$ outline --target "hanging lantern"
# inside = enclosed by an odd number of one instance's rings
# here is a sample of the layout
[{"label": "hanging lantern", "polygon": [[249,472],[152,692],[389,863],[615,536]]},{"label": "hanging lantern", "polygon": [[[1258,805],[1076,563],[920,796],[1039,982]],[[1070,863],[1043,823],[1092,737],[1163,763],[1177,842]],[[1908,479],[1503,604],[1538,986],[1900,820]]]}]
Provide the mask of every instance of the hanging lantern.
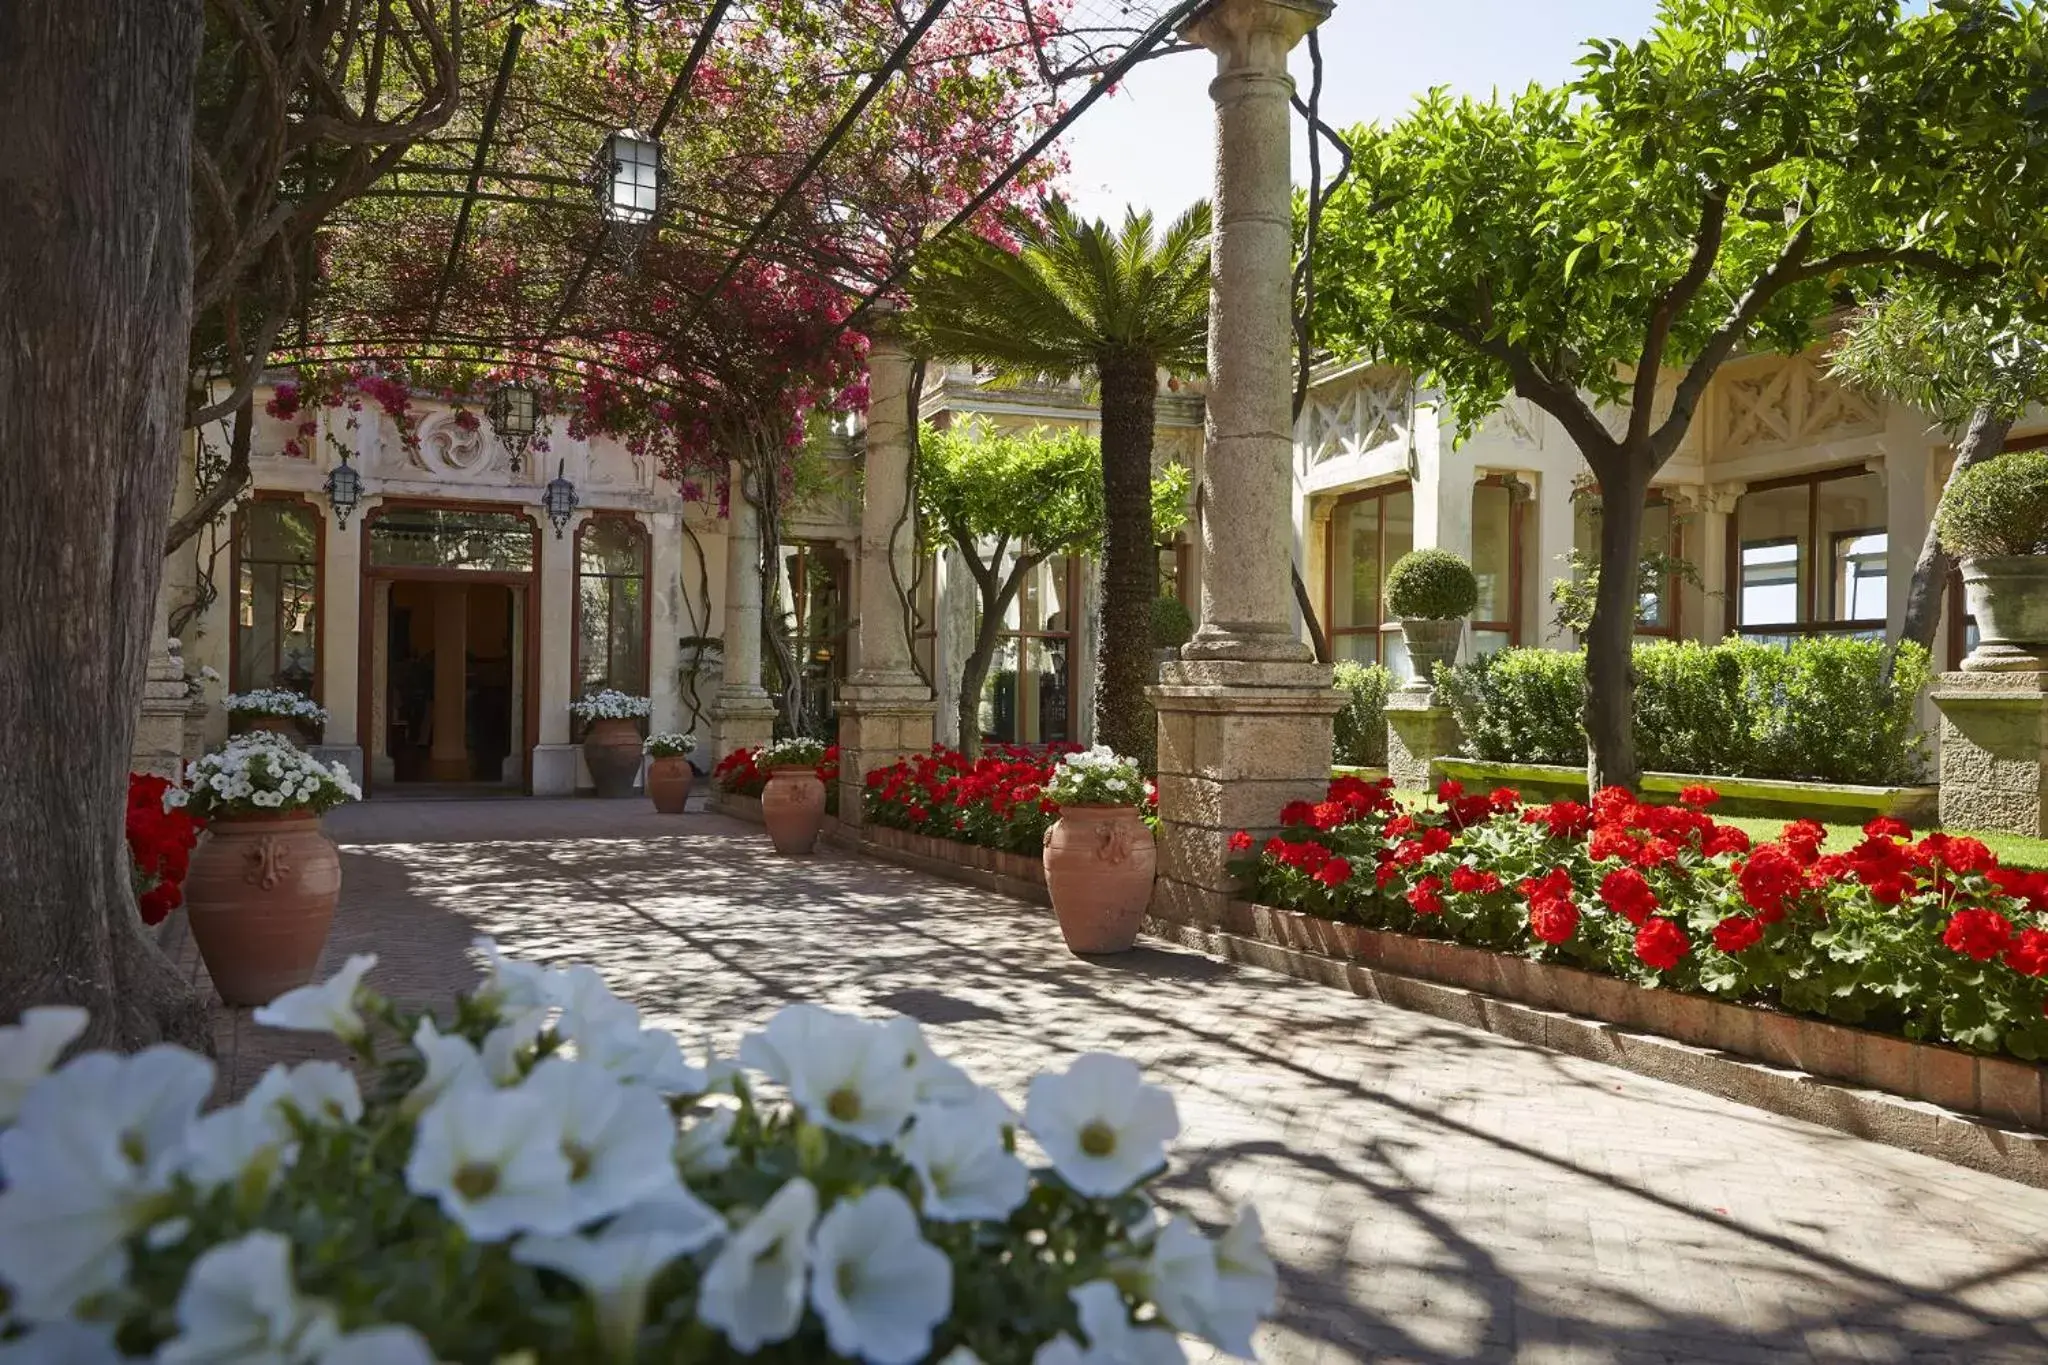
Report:
[{"label": "hanging lantern", "polygon": [[557,538],[561,539],[578,503],[577,495],[573,484],[565,477],[565,460],[558,465],[558,475],[545,486],[542,502],[547,514],[556,531]]},{"label": "hanging lantern", "polygon": [[339,528],[345,529],[350,514],[361,501],[361,481],[359,473],[349,465],[347,452],[342,452],[340,463],[331,471],[323,487],[330,500]]},{"label": "hanging lantern", "polygon": [[613,133],[604,141],[598,164],[597,187],[601,214],[614,225],[630,228],[642,228],[653,222],[660,208],[665,175],[660,144],[629,128]]},{"label": "hanging lantern", "polygon": [[520,473],[524,454],[538,427],[538,398],[532,389],[519,384],[507,384],[496,390],[489,403],[487,413],[494,429],[511,456],[511,472]]}]

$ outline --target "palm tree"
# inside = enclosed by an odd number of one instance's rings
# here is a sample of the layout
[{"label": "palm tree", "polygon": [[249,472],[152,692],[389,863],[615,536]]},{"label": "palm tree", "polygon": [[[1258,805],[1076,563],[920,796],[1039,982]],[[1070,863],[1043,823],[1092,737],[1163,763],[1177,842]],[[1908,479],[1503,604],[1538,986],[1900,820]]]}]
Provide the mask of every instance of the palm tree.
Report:
[{"label": "palm tree", "polygon": [[1159,588],[1151,499],[1154,416],[1160,371],[1193,376],[1204,367],[1208,319],[1210,208],[1204,200],[1157,234],[1151,212],[1128,211],[1121,228],[1079,218],[1062,200],[1050,199],[1037,219],[1016,215],[1004,224],[1015,245],[962,234],[940,246],[921,266],[914,287],[913,325],[930,355],[976,364],[1004,383],[1041,377],[1093,379],[1099,393],[1105,516],[1095,733],[1098,741],[1151,766],[1155,748],[1155,720],[1143,691],[1152,679],[1151,604]]}]

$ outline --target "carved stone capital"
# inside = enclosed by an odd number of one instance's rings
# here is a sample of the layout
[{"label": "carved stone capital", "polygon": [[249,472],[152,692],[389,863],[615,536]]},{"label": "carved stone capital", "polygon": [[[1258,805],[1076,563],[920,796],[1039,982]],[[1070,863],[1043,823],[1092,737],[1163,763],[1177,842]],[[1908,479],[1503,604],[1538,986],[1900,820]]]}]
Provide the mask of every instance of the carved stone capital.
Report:
[{"label": "carved stone capital", "polygon": [[1257,71],[1285,71],[1287,52],[1334,11],[1332,0],[1214,0],[1191,15],[1180,27],[1180,37],[1217,53],[1220,72]]}]

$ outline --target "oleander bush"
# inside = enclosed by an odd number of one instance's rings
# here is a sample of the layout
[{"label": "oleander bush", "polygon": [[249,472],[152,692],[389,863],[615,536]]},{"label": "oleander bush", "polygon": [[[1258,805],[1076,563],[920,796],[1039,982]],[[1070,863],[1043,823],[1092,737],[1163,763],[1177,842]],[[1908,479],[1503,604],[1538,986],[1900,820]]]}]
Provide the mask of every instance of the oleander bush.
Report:
[{"label": "oleander bush", "polygon": [[[1719,644],[1639,643],[1636,647],[1635,733],[1639,759],[1646,770],[1722,776],[1888,786],[1918,778],[1925,741],[1917,727],[1914,705],[1928,675],[1927,653],[1910,642],[1901,646],[1889,684],[1882,680],[1886,645],[1873,641],[1822,636],[1777,646],[1731,638]],[[1585,760],[1583,654],[1519,647],[1455,665],[1442,676],[1442,686],[1463,731],[1465,754],[1486,761],[1581,765]]]},{"label": "oleander bush", "polygon": [[1334,762],[1383,769],[1387,761],[1386,701],[1394,684],[1390,670],[1379,664],[1340,660],[1334,666],[1336,686],[1346,694],[1344,704],[1335,717]]},{"label": "oleander bush", "polygon": [[1380,929],[1437,938],[1609,974],[1640,985],[1691,991],[2031,1060],[2048,1059],[2048,872],[2004,868],[1980,841],[1933,832],[1916,841],[1902,821],[1879,817],[1849,852],[1822,854],[1826,829],[1810,819],[1788,823],[1776,840],[1756,845],[1742,829],[1707,814],[1718,793],[1706,785],[1687,787],[1676,806],[1644,805],[1622,788],[1604,789],[1588,805],[1568,800],[1526,807],[1511,788],[1480,796],[1446,781],[1429,810],[1402,810],[1386,785],[1340,777],[1320,803],[1294,803],[1281,812],[1282,834],[1260,844],[1242,830],[1232,840],[1234,870],[1260,903]]}]

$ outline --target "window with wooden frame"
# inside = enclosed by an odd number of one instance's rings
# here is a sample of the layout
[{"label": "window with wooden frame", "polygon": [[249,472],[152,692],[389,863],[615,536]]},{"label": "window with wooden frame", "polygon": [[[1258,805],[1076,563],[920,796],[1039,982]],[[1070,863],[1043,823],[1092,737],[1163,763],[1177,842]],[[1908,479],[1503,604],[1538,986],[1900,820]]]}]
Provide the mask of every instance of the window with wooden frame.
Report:
[{"label": "window with wooden frame", "polygon": [[636,517],[602,512],[585,520],[575,532],[577,587],[574,604],[574,692],[578,697],[609,688],[638,697],[650,692],[649,647],[651,603],[647,584],[651,546],[650,533]]},{"label": "window with wooden frame", "polygon": [[1413,547],[1414,506],[1411,485],[1400,482],[1339,497],[1326,532],[1324,615],[1333,658],[1382,663],[1398,676],[1407,676],[1407,658],[1397,622],[1385,613],[1383,587],[1388,569]]},{"label": "window with wooden frame", "polygon": [[1733,628],[1746,638],[1781,643],[1807,636],[1838,633],[1881,640],[1885,634],[1889,591],[1887,506],[1883,479],[1860,466],[1755,483],[1742,495],[1730,519],[1727,591],[1734,615]]},{"label": "window with wooden frame", "polygon": [[[1639,581],[1636,635],[1656,638],[1676,638],[1680,629],[1680,579],[1676,572],[1662,576],[1656,581]],[[1683,522],[1666,496],[1653,491],[1645,502],[1639,541],[1640,557],[1658,553],[1675,560],[1683,557]],[[1586,487],[1574,490],[1574,548],[1581,564],[1598,564],[1602,515],[1598,488]]]},{"label": "window with wooden frame", "polygon": [[1473,655],[1488,654],[1521,643],[1520,608],[1522,593],[1523,515],[1525,505],[1505,478],[1495,475],[1475,483],[1472,492],[1471,525],[1471,561],[1478,587],[1478,600],[1471,618]]},{"label": "window with wooden frame", "polygon": [[846,674],[846,642],[850,620],[848,601],[849,563],[845,550],[829,542],[794,541],[780,546],[780,579],[776,589],[791,649],[802,676],[802,706],[827,736],[836,735],[838,690]]},{"label": "window with wooden frame", "polygon": [[230,641],[229,687],[236,692],[280,687],[318,698],[324,525],[317,510],[295,496],[257,495],[237,511],[232,542],[231,580],[234,585],[234,623]]},{"label": "window with wooden frame", "polygon": [[[977,721],[986,740],[1027,745],[1069,741],[1076,737],[1075,634],[1083,583],[1079,559],[1055,554],[1027,572],[1009,608],[982,694]],[[1006,557],[998,572],[1007,574],[1010,567]]]}]

